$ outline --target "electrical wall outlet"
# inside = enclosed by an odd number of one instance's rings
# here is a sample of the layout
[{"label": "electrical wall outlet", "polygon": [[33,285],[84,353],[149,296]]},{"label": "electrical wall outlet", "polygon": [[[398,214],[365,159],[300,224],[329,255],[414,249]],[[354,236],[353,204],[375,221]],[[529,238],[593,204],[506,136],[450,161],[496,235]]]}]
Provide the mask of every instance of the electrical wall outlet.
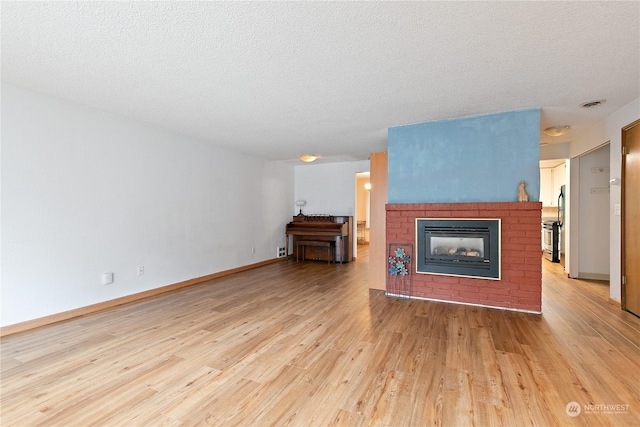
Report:
[{"label": "electrical wall outlet", "polygon": [[103,273],[102,276],[102,284],[105,285],[113,283],[114,280],[114,276],[112,272],[107,272],[109,273]]},{"label": "electrical wall outlet", "polygon": [[285,257],[286,256],[285,247],[277,247],[277,258]]},{"label": "electrical wall outlet", "polygon": [[144,266],[138,266],[137,269],[137,275],[139,276],[144,274]]}]

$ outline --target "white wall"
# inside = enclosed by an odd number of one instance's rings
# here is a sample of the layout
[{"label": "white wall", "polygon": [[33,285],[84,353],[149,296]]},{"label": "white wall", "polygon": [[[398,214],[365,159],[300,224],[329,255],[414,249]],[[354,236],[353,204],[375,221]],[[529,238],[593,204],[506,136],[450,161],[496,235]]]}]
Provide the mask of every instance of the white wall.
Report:
[{"label": "white wall", "polygon": [[[339,216],[355,216],[356,198],[356,184],[355,173],[369,171],[369,160],[364,161],[344,162],[339,163],[302,165],[295,167],[295,200],[306,200],[307,204],[303,209],[303,213],[308,215],[315,214],[323,214]],[[354,228],[353,233],[354,257],[357,253],[357,240]],[[298,212],[292,203],[291,209],[294,215]]]},{"label": "white wall", "polygon": [[569,158],[570,147],[570,143],[566,142],[565,143],[551,144],[544,146],[540,146],[540,160],[549,160],[564,159]]},{"label": "white wall", "polygon": [[[356,161],[326,164],[299,165],[295,167],[295,200],[306,200],[307,204],[303,209],[304,214],[326,214],[340,216],[353,216],[355,211],[355,173],[369,171],[369,161]],[[296,213],[295,206],[291,205],[292,212]]]},{"label": "white wall", "polygon": [[[579,165],[575,158],[609,141],[610,145],[610,178],[621,178],[621,142],[622,128],[640,118],[640,97],[625,106],[611,114],[603,121],[596,123],[584,132],[577,136],[571,144],[570,154],[572,158],[571,171],[571,179],[572,189],[580,168],[575,166]],[[609,197],[610,247],[609,255],[610,273],[610,296],[617,301],[621,301],[621,276],[620,272],[621,248],[621,241],[620,216],[613,215],[615,205],[621,203],[620,186],[612,186]],[[572,235],[571,239],[572,245],[574,240]],[[572,206],[576,206],[572,200]]]},{"label": "white wall", "polygon": [[604,280],[608,280],[610,272],[609,261],[609,178],[608,168],[609,164],[609,144],[580,157],[579,180],[580,185],[579,192],[579,213],[580,217],[578,231],[579,262],[578,277]]},{"label": "white wall", "polygon": [[[2,84],[2,148],[1,325],[5,326],[73,309],[276,257],[276,246],[283,246],[284,227],[289,218],[294,199],[294,167],[217,148],[204,142],[9,85]],[[101,285],[102,272],[114,272],[114,284]],[[136,276],[136,267],[144,264],[144,275]]]}]

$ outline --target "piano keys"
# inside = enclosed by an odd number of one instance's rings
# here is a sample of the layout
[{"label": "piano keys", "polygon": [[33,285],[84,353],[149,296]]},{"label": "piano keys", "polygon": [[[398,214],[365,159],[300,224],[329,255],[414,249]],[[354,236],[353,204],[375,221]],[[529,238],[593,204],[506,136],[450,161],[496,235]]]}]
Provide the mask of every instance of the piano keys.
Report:
[{"label": "piano keys", "polygon": [[[302,240],[307,241],[311,240],[316,241],[333,241],[335,245],[334,262],[350,262],[353,258],[352,238],[353,232],[353,217],[349,216],[313,215],[299,215],[293,217],[293,221],[286,225],[285,236],[285,249],[288,256],[289,252],[289,240],[291,235],[292,249],[293,256],[296,257],[296,248],[297,242]],[[321,247],[316,248],[312,247],[306,247],[304,251],[299,251],[300,254],[304,253],[304,259],[329,261],[330,256],[326,249]]]}]

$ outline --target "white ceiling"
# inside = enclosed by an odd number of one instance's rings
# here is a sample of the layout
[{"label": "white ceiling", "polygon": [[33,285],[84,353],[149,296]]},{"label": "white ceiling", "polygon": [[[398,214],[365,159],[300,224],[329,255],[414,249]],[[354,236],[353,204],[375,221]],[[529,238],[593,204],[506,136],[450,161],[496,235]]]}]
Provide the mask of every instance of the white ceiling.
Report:
[{"label": "white ceiling", "polygon": [[[640,2],[111,2],[1,2],[2,34],[2,81],[166,128],[223,146],[276,160],[294,161],[301,153],[319,153],[325,162],[366,159],[370,152],[385,151],[388,127],[470,115],[542,107],[542,127],[571,124],[571,133],[554,139],[542,135],[542,142],[567,142],[590,121],[599,120],[639,96],[640,66]],[[577,105],[595,99],[607,99],[603,106],[585,111]]]}]

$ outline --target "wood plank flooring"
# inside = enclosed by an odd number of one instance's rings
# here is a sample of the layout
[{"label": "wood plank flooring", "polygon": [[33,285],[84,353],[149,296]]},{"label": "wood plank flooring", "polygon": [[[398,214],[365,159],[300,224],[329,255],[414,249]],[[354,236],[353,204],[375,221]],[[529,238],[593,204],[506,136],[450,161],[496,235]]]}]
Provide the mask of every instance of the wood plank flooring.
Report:
[{"label": "wood plank flooring", "polygon": [[[339,265],[311,262],[281,262],[68,321],[3,338],[1,344],[1,426],[257,426],[280,425],[305,426],[427,426],[528,426],[627,426],[640,425],[640,319],[609,304],[607,283],[566,279],[560,265],[543,261],[543,315],[424,301],[387,299],[382,291],[368,289],[366,246],[359,249],[360,261]],[[582,413],[574,417],[567,415],[567,404],[575,401]]]}]

